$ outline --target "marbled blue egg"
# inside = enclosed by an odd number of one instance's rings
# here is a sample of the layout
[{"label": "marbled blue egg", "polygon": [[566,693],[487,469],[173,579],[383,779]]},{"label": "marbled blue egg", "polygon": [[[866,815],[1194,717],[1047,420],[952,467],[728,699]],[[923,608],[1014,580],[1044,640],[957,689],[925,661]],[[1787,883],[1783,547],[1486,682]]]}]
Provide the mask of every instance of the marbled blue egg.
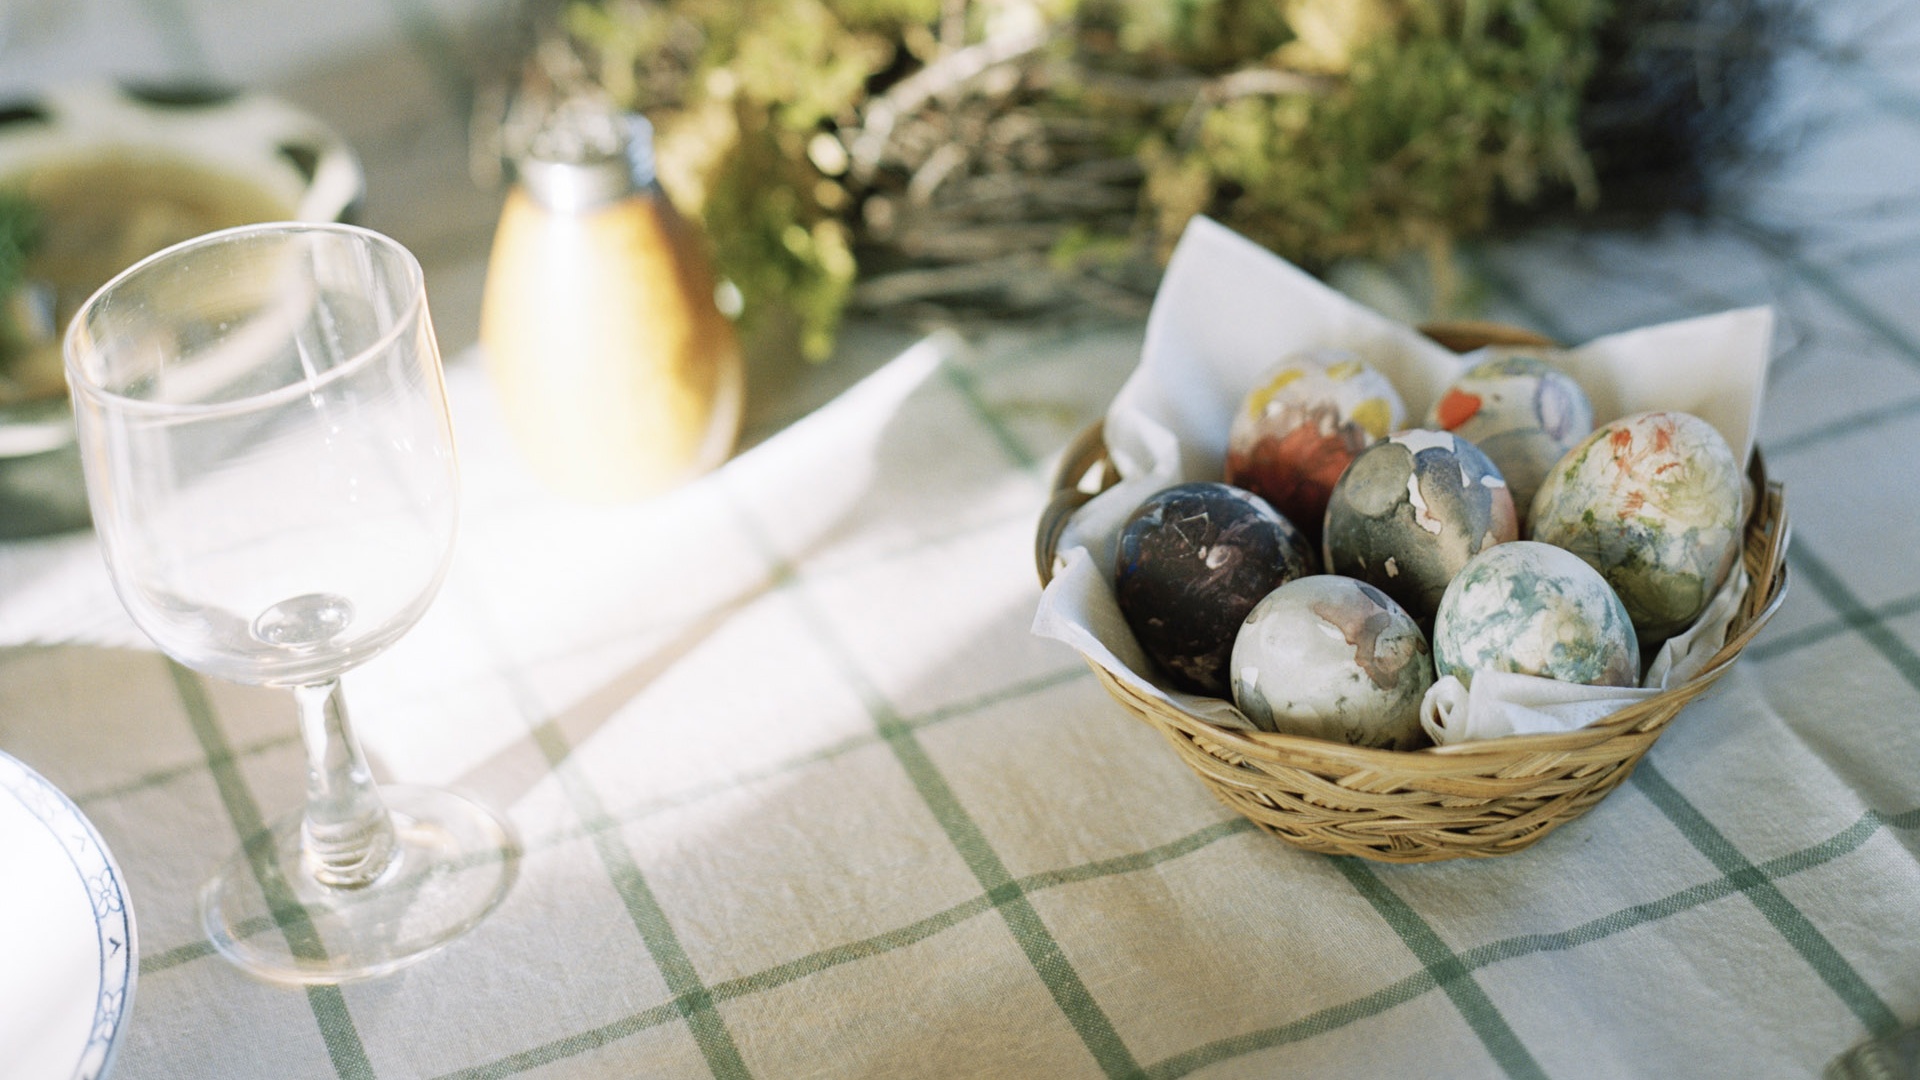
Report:
[{"label": "marbled blue egg", "polygon": [[1432,641],[1436,667],[1440,675],[1452,675],[1470,686],[1475,670],[1490,670],[1527,674],[1573,683],[1624,687],[1637,685],[1640,668],[1638,640],[1627,610],[1603,577],[1579,557],[1558,547],[1531,541],[1517,541],[1488,548],[1469,562],[1447,587],[1436,616]]},{"label": "marbled blue egg", "polygon": [[1223,483],[1197,482],[1170,487],[1149,498],[1131,514],[1120,533],[1115,572],[1116,597],[1122,613],[1142,647],[1179,689],[1221,697],[1229,693],[1227,666],[1236,633],[1249,611],[1276,586],[1317,570],[1313,551],[1299,530],[1255,494]]}]

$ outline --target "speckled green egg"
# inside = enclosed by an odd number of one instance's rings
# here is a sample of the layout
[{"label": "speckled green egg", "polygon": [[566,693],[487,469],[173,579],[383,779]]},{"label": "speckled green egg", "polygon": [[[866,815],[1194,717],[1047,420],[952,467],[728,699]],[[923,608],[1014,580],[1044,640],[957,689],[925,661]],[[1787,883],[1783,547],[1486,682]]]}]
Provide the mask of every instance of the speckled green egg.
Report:
[{"label": "speckled green egg", "polygon": [[1427,741],[1418,716],[1421,700],[1434,679],[1427,640],[1409,615],[1386,595],[1359,580],[1333,575],[1314,575],[1289,582],[1270,593],[1251,611],[1236,637],[1231,656],[1232,687],[1235,704],[1259,729],[1369,747],[1409,750]]},{"label": "speckled green egg", "polygon": [[1424,625],[1429,625],[1449,581],[1482,549],[1519,538],[1512,498],[1497,467],[1475,446],[1451,433],[1417,429],[1395,434],[1363,451],[1342,475],[1329,502],[1324,530],[1324,552],[1328,571],[1363,580],[1385,592]]},{"label": "speckled green egg", "polygon": [[1389,381],[1348,349],[1320,348],[1293,355],[1267,371],[1245,398],[1230,427],[1225,476],[1228,482],[1256,492],[1318,543],[1323,516],[1335,482],[1356,454],[1404,423],[1404,404]]},{"label": "speckled green egg", "polygon": [[1448,387],[1427,414],[1426,427],[1450,431],[1470,441],[1494,462],[1507,482],[1523,527],[1532,500],[1549,469],[1594,429],[1593,407],[1579,384],[1551,364],[1548,352],[1504,348],[1488,350]]},{"label": "speckled green egg", "polygon": [[1640,663],[1638,640],[1629,615],[1616,594],[1595,569],[1565,549],[1525,540],[1490,547],[1469,561],[1447,587],[1436,615],[1432,643],[1437,674],[1451,675],[1470,685],[1476,669],[1512,672],[1589,685],[1632,686],[1638,682]]},{"label": "speckled green egg", "polygon": [[1530,538],[1567,549],[1597,569],[1623,601],[1645,649],[1685,629],[1700,616],[1728,574],[1740,549],[1743,499],[1739,467],[1727,442],[1710,423],[1685,412],[1660,411],[1635,414],[1601,426],[1550,471],[1531,506]]}]

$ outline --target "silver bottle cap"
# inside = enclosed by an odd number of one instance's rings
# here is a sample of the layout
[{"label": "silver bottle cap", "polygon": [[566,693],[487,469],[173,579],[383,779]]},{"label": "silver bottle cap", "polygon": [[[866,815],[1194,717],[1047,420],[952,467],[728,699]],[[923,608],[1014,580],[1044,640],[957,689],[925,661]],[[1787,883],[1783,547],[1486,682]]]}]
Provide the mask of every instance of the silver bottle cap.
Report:
[{"label": "silver bottle cap", "polygon": [[652,126],[642,117],[620,113],[600,101],[575,99],[564,104],[552,114],[531,141],[516,169],[519,181],[533,199],[557,213],[583,213],[608,205],[652,184]]},{"label": "silver bottle cap", "polygon": [[615,202],[629,195],[634,189],[625,157],[580,161],[558,161],[535,158],[524,159],[517,167],[520,181],[529,195],[546,208],[561,213],[584,213]]}]

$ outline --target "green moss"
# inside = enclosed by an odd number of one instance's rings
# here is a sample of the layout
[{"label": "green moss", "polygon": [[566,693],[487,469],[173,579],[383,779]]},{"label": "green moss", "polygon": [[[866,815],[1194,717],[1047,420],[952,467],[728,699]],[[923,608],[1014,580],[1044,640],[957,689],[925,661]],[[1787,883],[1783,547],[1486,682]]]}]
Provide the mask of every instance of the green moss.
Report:
[{"label": "green moss", "polygon": [[21,331],[11,322],[9,299],[24,282],[27,262],[40,239],[42,225],[40,212],[25,196],[14,192],[0,190],[0,364],[20,345]]},{"label": "green moss", "polygon": [[1603,11],[1598,2],[1516,3],[1480,2],[1394,4],[1393,28],[1360,46],[1346,78],[1322,98],[1245,99],[1210,115],[1193,155],[1207,164],[1219,188],[1241,191],[1219,208],[1229,223],[1298,261],[1313,264],[1353,255],[1384,256],[1446,247],[1452,237],[1483,229],[1499,197],[1526,202],[1548,184],[1585,185],[1587,168],[1575,135],[1580,92],[1596,58],[1590,37]]}]

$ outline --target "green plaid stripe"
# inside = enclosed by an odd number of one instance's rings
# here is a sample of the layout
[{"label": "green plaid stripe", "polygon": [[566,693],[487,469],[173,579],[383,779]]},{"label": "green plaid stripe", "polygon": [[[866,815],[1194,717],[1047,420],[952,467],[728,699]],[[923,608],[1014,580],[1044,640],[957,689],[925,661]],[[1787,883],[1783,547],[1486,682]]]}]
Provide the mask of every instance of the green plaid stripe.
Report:
[{"label": "green plaid stripe", "polygon": [[616,1022],[563,1039],[544,1044],[490,1063],[445,1074],[435,1080],[500,1080],[594,1050],[669,1022],[684,1018],[678,1001],[661,1005]]},{"label": "green plaid stripe", "polygon": [[[326,954],[310,919],[273,865],[273,843],[256,801],[246,783],[198,675],[169,660],[167,664],[194,735],[199,742],[226,811],[246,850],[256,879],[268,901],[270,911],[296,957],[321,960]],[[375,1075],[338,986],[307,986],[306,994],[336,1074],[342,1080],[370,1080]]]},{"label": "green plaid stripe", "polygon": [[1343,857],[1332,860],[1344,877],[1360,892],[1423,964],[1425,972],[1442,988],[1507,1076],[1518,1078],[1545,1078],[1545,1073],[1471,974],[1470,970],[1418,913],[1387,886],[1369,865],[1356,858]]},{"label": "green plaid stripe", "polygon": [[[1853,631],[1887,633],[1885,624],[1890,620],[1920,613],[1920,593],[1871,608],[1857,606],[1849,613],[1786,633],[1775,634],[1754,643],[1742,654],[1743,658],[1764,663],[1799,651]],[[1806,555],[1790,552],[1790,563],[1805,563]]]},{"label": "green plaid stripe", "polygon": [[892,722],[870,687],[863,687],[878,724],[887,735],[888,743],[945,832],[986,891],[1050,993],[1108,1077],[1131,1077],[1140,1074],[1139,1066],[1027,897],[911,732]]},{"label": "green plaid stripe", "polygon": [[1889,344],[1904,361],[1920,367],[1920,340],[1864,299],[1829,269],[1802,256],[1791,243],[1772,230],[1745,218],[1731,217],[1724,219],[1726,224],[1747,237],[1768,255],[1826,298],[1857,324]]},{"label": "green plaid stripe", "polygon": [[1920,398],[1911,398],[1885,406],[1851,414],[1815,427],[1788,438],[1769,441],[1765,450],[1769,456],[1777,459],[1841,437],[1862,433],[1920,415]]},{"label": "green plaid stripe", "polygon": [[1910,686],[1920,691],[1920,655],[1888,627],[1881,617],[1865,605],[1830,567],[1809,549],[1803,538],[1797,536],[1787,555],[1792,567],[1840,616],[1843,621],[1858,634],[1895,669]]},{"label": "green plaid stripe", "polygon": [[[1171,1080],[1227,1060],[1315,1037],[1383,1013],[1441,987],[1443,977],[1453,979],[1503,962],[1543,953],[1573,950],[1664,919],[1833,862],[1852,854],[1888,827],[1910,832],[1920,828],[1920,808],[1887,817],[1869,810],[1851,826],[1823,840],[1757,865],[1745,864],[1714,879],[1639,905],[1634,905],[1560,932],[1518,935],[1455,953],[1436,954],[1434,963],[1373,993],[1314,1012],[1296,1021],[1208,1043],[1145,1067],[1144,1074],[1157,1080]],[[714,985],[711,992],[716,1001],[738,1000],[835,967],[912,945],[994,909],[993,896],[983,894],[896,930],[826,950],[753,974]],[[1161,867],[1234,836],[1258,831],[1247,819],[1234,817],[1145,852],[1029,875],[1014,883],[1023,894]],[[594,1049],[677,1018],[680,1013],[670,1006],[657,1007],[487,1064],[447,1074],[438,1080],[497,1080]],[[1369,865],[1345,858],[1333,862],[1350,864],[1370,875]]]},{"label": "green plaid stripe", "polygon": [[1890,1009],[1814,924],[1690,802],[1647,760],[1641,761],[1629,780],[1646,795],[1697,849],[1750,899],[1765,917],[1873,1034],[1887,1034],[1899,1026]]},{"label": "green plaid stripe", "polygon": [[[1635,905],[1557,933],[1518,935],[1466,950],[1455,957],[1461,970],[1474,971],[1505,961],[1543,953],[1575,949],[1751,889],[1757,881],[1771,883],[1846,857],[1888,827],[1909,831],[1920,829],[1920,808],[1886,818],[1871,810],[1842,832],[1807,847],[1643,904]],[[1298,1042],[1381,1013],[1439,987],[1438,973],[1430,967],[1363,997],[1324,1009],[1294,1022],[1210,1043],[1152,1066],[1148,1073],[1157,1080],[1182,1076],[1222,1061],[1281,1045]]]},{"label": "green plaid stripe", "polygon": [[581,821],[590,829],[596,851],[628,913],[674,997],[673,1004],[688,1025],[714,1076],[723,1080],[750,1075],[725,1024],[640,869],[635,859],[609,820],[593,787],[565,762],[572,749],[554,723],[545,720],[536,726],[535,737]]},{"label": "green plaid stripe", "polygon": [[[735,501],[736,517],[771,564],[777,583],[797,596],[798,606],[865,705],[876,728],[949,839],[986,892],[986,899],[998,910],[1044,985],[1108,1077],[1139,1076],[1140,1068],[1022,890],[920,744],[913,728],[902,722],[861,669],[853,653],[807,598],[797,568],[784,561],[752,515]],[[962,393],[984,412],[977,396]],[[1001,443],[1012,453],[1010,434]]]},{"label": "green plaid stripe", "polygon": [[1447,996],[1507,1076],[1547,1076],[1494,1003],[1473,977],[1473,973],[1405,900],[1399,898],[1369,865],[1349,856],[1331,862],[1406,944]]},{"label": "green plaid stripe", "polygon": [[[1514,312],[1532,329],[1557,342],[1576,343],[1594,335],[1592,327],[1576,326],[1561,315],[1555,307],[1538,299],[1481,247],[1463,249],[1463,258],[1475,274],[1502,304]],[[1649,297],[1672,317],[1698,314],[1670,294]],[[1627,328],[1613,325],[1604,329],[1609,331]]]},{"label": "green plaid stripe", "polygon": [[[199,762],[189,762],[168,768],[150,771],[121,784],[117,784],[73,796],[73,802],[83,807],[93,803],[105,802],[167,785],[177,780],[198,774],[205,766]],[[300,735],[296,732],[287,732],[232,749],[231,758],[236,761],[256,757],[272,751],[300,745]]]},{"label": "green plaid stripe", "polygon": [[948,358],[940,365],[942,374],[959,395],[996,444],[1012,463],[1024,471],[1033,472],[1038,466],[1038,462],[981,392],[972,374]]},{"label": "green plaid stripe", "polygon": [[568,762],[573,749],[556,723],[548,717],[494,635],[495,618],[485,614],[477,623],[529,724],[530,734],[588,836],[609,880],[673,997],[668,1006],[674,1015],[685,1020],[714,1076],[726,1080],[750,1075],[708,989],[703,984],[634,857],[618,834],[617,823],[608,815],[596,789]]}]

